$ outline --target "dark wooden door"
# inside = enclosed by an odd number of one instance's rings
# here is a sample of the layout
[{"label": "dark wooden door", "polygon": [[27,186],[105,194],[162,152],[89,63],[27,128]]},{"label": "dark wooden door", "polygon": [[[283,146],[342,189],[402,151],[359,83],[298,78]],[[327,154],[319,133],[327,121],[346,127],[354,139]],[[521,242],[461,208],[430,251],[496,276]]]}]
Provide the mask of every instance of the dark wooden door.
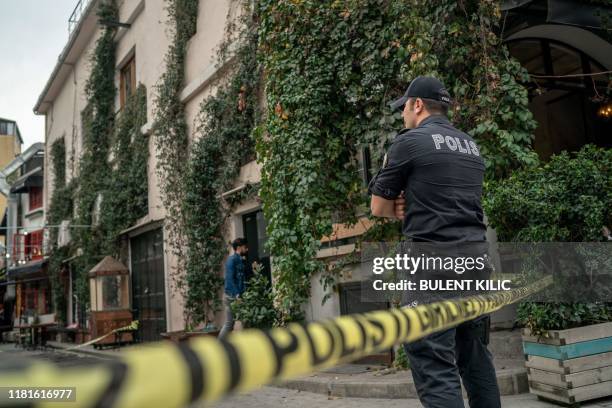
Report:
[{"label": "dark wooden door", "polygon": [[[358,313],[365,313],[373,311],[390,309],[388,302],[364,302],[361,298],[361,282],[348,282],[339,285],[340,305],[341,315],[346,315]],[[391,365],[394,358],[393,353],[393,349],[389,349],[388,351],[370,355],[355,361],[354,364],[380,364]]]},{"label": "dark wooden door", "polygon": [[134,311],[134,319],[139,321],[138,341],[153,341],[162,339],[160,334],[166,331],[166,315],[164,270],[163,237],[161,228],[137,236],[131,239],[132,292],[132,303]]},{"label": "dark wooden door", "polygon": [[255,261],[263,265],[263,272],[267,277],[269,282],[271,282],[270,256],[265,246],[267,240],[265,219],[262,210],[243,215],[243,223],[244,237],[248,243],[249,251],[247,259],[248,265],[251,265]]}]

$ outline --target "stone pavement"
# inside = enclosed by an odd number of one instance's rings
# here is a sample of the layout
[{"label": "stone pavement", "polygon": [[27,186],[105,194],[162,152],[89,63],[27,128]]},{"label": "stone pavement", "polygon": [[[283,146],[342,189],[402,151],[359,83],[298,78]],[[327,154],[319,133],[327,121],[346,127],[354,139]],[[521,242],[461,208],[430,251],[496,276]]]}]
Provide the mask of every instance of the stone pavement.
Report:
[{"label": "stone pavement", "polygon": [[[312,408],[322,406],[333,408],[424,408],[416,399],[355,398],[328,397],[321,394],[269,387],[264,387],[259,390],[246,394],[232,396],[208,407],[213,408]],[[502,408],[559,408],[559,405],[538,401],[536,397],[529,394],[502,397]],[[612,399],[582,404],[582,408],[612,408]],[[468,407],[467,400],[464,406]]]}]

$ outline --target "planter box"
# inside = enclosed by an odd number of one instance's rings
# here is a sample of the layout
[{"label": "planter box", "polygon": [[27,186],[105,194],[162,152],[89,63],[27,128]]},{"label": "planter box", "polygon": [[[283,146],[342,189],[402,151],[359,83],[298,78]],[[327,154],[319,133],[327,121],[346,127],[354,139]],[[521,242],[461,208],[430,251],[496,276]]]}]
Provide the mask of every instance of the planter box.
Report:
[{"label": "planter box", "polygon": [[530,392],[542,398],[566,404],[571,404],[612,395],[612,322],[565,330],[549,330],[549,338],[538,338],[532,335],[528,329],[523,330],[523,348],[525,353]]}]

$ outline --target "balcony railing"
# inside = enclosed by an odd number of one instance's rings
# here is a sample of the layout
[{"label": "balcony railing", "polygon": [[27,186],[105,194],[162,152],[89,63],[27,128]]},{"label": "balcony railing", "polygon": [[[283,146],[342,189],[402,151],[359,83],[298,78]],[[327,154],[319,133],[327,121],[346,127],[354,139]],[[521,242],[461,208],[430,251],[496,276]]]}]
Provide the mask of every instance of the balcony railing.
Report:
[{"label": "balcony railing", "polygon": [[78,0],[78,1],[72,13],[69,18],[68,23],[68,30],[69,36],[78,24],[83,14],[91,0]]}]

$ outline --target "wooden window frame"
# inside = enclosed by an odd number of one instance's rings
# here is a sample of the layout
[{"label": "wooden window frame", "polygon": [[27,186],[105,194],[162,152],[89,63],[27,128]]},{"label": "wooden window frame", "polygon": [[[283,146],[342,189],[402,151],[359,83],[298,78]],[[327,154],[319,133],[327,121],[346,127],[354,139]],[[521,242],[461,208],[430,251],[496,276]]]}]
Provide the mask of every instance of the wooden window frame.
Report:
[{"label": "wooden window frame", "polygon": [[28,190],[29,212],[43,207],[43,191],[42,187],[30,187],[29,192]]},{"label": "wooden window frame", "polygon": [[35,231],[30,232],[27,237],[27,252],[31,260],[43,259],[43,240],[44,238],[43,233],[43,228]]},{"label": "wooden window frame", "polygon": [[[126,63],[122,65],[119,72],[120,82],[120,107],[123,108],[131,95],[135,93],[136,87],[136,82],[135,59],[135,54],[128,59]],[[129,74],[129,81],[125,79]]]}]

